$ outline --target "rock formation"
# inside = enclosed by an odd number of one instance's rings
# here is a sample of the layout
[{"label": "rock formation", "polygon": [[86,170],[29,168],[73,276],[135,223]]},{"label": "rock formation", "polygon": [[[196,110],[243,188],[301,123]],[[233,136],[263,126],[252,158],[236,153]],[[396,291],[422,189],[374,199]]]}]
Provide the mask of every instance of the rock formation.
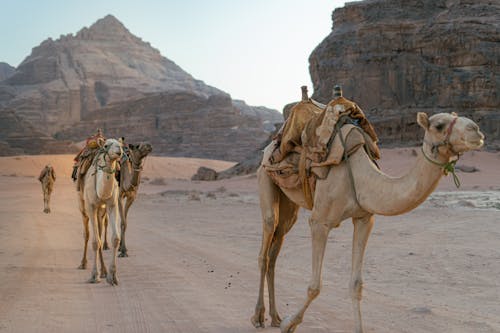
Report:
[{"label": "rock formation", "polygon": [[156,153],[172,156],[183,156],[238,161],[260,146],[269,137],[269,131],[262,128],[268,123],[255,115],[246,113],[239,108],[247,106],[241,102],[234,103],[228,94],[219,94],[206,97],[198,94],[187,92],[164,92],[151,94],[138,100],[116,103],[87,115],[82,121],[55,134],[55,138],[67,140],[74,138],[83,138],[90,133],[95,132],[97,128],[102,128],[106,135],[116,137],[125,136],[127,142],[137,142],[147,140],[153,145]]},{"label": "rock formation", "polygon": [[[150,134],[162,138],[155,146],[155,153],[194,156],[182,151],[184,145],[193,145],[202,150],[206,143],[205,132],[210,132],[212,138],[232,139],[232,145],[241,145],[241,149],[254,149],[259,145],[258,138],[267,138],[269,123],[280,117],[279,113],[270,109],[250,107],[239,101],[232,102],[229,95],[194,78],[170,60],[162,56],[159,51],[129,32],[122,23],[110,14],[88,28],[84,28],[74,35],[64,35],[56,40],[48,39],[33,49],[31,53],[6,80],[0,82],[0,113],[4,109],[13,109],[18,117],[36,126],[41,131],[57,138],[79,141],[95,130],[94,123],[110,123],[117,117],[123,120],[120,128],[115,128],[105,135],[123,135],[144,140],[150,137],[149,129],[158,129]],[[254,139],[240,142],[234,138],[247,131],[254,135]],[[239,156],[217,151],[214,158],[224,155],[231,160]],[[189,133],[179,133],[191,123],[190,132],[193,136],[188,139]],[[195,154],[205,157],[211,156],[212,150]],[[149,127],[140,127],[147,119],[151,122]],[[202,125],[199,118],[211,120]],[[252,123],[252,129],[246,129],[246,123]],[[144,111],[148,114],[145,118],[140,113]],[[228,120],[224,120],[227,114],[231,115]],[[172,148],[171,143],[180,143]]]},{"label": "rock formation", "polygon": [[417,111],[425,111],[430,113],[455,111],[478,122],[486,136],[486,143],[489,148],[500,147],[493,139],[500,139],[500,57],[499,53],[500,29],[500,5],[497,0],[369,0],[348,3],[342,8],[336,9],[332,15],[333,24],[332,31],[315,49],[310,56],[310,70],[315,92],[313,97],[321,102],[328,102],[331,98],[332,89],[335,84],[342,84],[345,97],[357,102],[375,125],[382,145],[404,145],[416,143],[422,135],[415,121]]},{"label": "rock formation", "polygon": [[14,73],[15,69],[15,68],[4,62],[0,62],[0,81],[4,80],[11,76]]}]

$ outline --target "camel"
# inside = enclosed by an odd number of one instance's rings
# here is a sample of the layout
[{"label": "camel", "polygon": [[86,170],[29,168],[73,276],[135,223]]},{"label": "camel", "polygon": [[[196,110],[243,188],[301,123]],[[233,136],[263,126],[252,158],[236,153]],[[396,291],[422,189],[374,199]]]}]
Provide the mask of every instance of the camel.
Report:
[{"label": "camel", "polygon": [[43,212],[47,214],[51,212],[50,207],[50,199],[56,177],[53,167],[48,163],[41,172],[38,179],[41,183],[43,194],[44,204],[44,208]]},{"label": "camel", "polygon": [[[128,257],[127,249],[125,241],[125,234],[128,221],[127,222],[128,211],[136,198],[140,181],[144,161],[146,157],[152,150],[151,144],[147,143],[141,143],[139,144],[129,144],[129,154],[128,152],[129,159],[121,163],[120,176],[120,192],[118,201],[121,223],[121,233],[119,251],[119,257]],[[107,250],[109,248],[107,242],[107,216],[105,216],[104,229],[104,242],[103,249]]]},{"label": "camel", "polygon": [[[87,262],[86,255],[89,236],[89,219],[92,225],[94,258],[93,267],[88,283],[96,283],[100,282],[100,277],[106,276],[107,282],[112,285],[117,285],[118,281],[116,273],[116,260],[120,237],[118,231],[118,207],[119,187],[114,175],[120,158],[123,152],[121,143],[115,139],[107,139],[99,150],[83,179],[83,190],[78,191],[79,197],[79,205],[83,220],[84,228],[84,253],[81,264],[78,268],[85,269]],[[103,209],[105,209],[111,223],[113,254],[109,267],[109,271],[107,271],[102,256],[102,250],[101,233],[103,226]],[[99,276],[97,270],[98,255],[100,257],[101,265],[101,275]]]},{"label": "camel", "polygon": [[[251,321],[255,327],[264,327],[264,284],[267,276],[271,322],[271,326],[279,326],[282,333],[292,333],[303,320],[304,314],[311,302],[319,295],[321,287],[321,276],[324,252],[330,230],[340,226],[341,222],[350,217],[354,226],[350,288],[356,333],[362,333],[363,329],[360,305],[363,284],[362,273],[363,259],[368,239],[373,226],[375,214],[390,216],[403,214],[417,207],[433,192],[442,176],[453,169],[456,159],[464,152],[482,147],[484,137],[479,128],[472,120],[455,114],[441,113],[428,117],[426,113],[420,112],[417,116],[417,122],[425,131],[424,140],[416,161],[407,174],[398,178],[391,177],[380,171],[370,159],[364,149],[359,149],[346,160],[337,166],[331,167],[326,178],[317,180],[313,209],[309,221],[312,240],[312,276],[304,303],[296,313],[281,320],[277,310],[274,289],[274,278],[275,266],[285,235],[293,226],[297,219],[297,213],[300,207],[304,207],[304,196],[302,190],[287,190],[276,186],[262,167],[258,171],[259,195],[263,221],[263,237],[259,255],[260,281],[258,298],[254,314]],[[271,155],[273,148],[273,142],[264,151],[263,161]]]}]

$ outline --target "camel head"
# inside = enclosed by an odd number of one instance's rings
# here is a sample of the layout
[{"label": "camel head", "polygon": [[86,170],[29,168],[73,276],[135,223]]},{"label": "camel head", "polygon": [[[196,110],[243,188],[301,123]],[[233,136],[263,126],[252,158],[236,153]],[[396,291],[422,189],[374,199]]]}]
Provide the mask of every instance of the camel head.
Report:
[{"label": "camel head", "polygon": [[138,144],[130,144],[128,145],[129,149],[129,156],[135,170],[142,170],[142,166],[144,158],[150,153],[152,152],[152,145],[148,143],[142,143],[142,142]]},{"label": "camel head", "polygon": [[430,145],[433,153],[442,155],[444,157],[448,158],[459,155],[464,152],[481,148],[484,143],[484,136],[479,129],[479,126],[473,121],[465,117],[458,117],[456,113],[441,113],[428,117],[426,113],[419,112],[417,116],[417,121],[419,125],[425,129],[424,144]]},{"label": "camel head", "polygon": [[152,145],[148,143],[142,143],[142,142],[138,144],[129,144],[129,147],[130,151],[134,156],[133,155],[134,160],[140,160],[147,156],[148,154],[152,152]]},{"label": "camel head", "polygon": [[101,149],[104,151],[111,161],[114,161],[122,157],[123,152],[122,145],[118,140],[114,139],[107,139],[104,143]]}]

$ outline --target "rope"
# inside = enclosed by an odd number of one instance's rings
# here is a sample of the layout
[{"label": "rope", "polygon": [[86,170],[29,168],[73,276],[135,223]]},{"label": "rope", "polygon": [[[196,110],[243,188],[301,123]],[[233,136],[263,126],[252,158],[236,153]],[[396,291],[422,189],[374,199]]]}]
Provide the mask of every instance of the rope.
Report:
[{"label": "rope", "polygon": [[433,160],[426,155],[422,146],[421,151],[422,149],[423,156],[430,162],[442,168],[443,173],[446,177],[450,172],[452,174],[455,186],[459,188],[461,184],[459,179],[455,171],[455,166],[460,156],[461,155],[457,155],[457,159],[444,163],[440,163]]}]

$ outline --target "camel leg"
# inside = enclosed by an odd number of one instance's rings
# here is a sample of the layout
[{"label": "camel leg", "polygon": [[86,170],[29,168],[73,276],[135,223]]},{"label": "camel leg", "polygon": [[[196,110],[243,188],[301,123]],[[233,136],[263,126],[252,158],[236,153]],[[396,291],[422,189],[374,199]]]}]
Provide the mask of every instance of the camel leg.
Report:
[{"label": "camel leg", "polygon": [[44,204],[44,208],[43,212],[46,213],[50,213],[50,205],[49,207],[50,194],[49,183],[48,185],[45,178],[42,183],[42,187]]},{"label": "camel leg", "polygon": [[363,329],[360,305],[360,302],[362,298],[362,288],[363,284],[362,275],[363,260],[367,242],[374,223],[374,219],[373,215],[366,216],[368,217],[357,219],[353,219],[354,228],[353,235],[352,264],[352,268],[350,286],[354,315],[355,327],[355,333],[363,333]]},{"label": "camel leg", "polygon": [[100,283],[100,278],[97,271],[97,267],[99,252],[101,248],[101,243],[99,231],[99,225],[97,213],[97,207],[91,207],[90,205],[86,205],[87,207],[86,211],[91,212],[90,216],[90,220],[92,225],[93,237],[92,248],[93,246],[94,256],[93,266],[91,276],[88,281],[90,283]]},{"label": "camel leg", "polygon": [[261,210],[263,222],[263,231],[261,247],[258,260],[260,275],[259,292],[254,314],[251,318],[252,324],[257,328],[265,326],[264,286],[269,260],[268,254],[278,220],[279,189],[274,184],[264,170],[260,169],[258,173],[259,193]]},{"label": "camel leg", "polygon": [[297,214],[300,207],[287,198],[285,194],[281,193],[279,201],[279,221],[275,231],[269,251],[269,261],[267,273],[267,280],[269,295],[269,311],[272,321],[270,326],[279,327],[281,322],[281,319],[276,308],[274,276],[275,276],[275,265],[285,236],[295,223],[297,219]]},{"label": "camel leg", "polygon": [[120,242],[120,237],[118,231],[118,205],[114,204],[107,205],[108,209],[108,214],[112,235],[111,233],[112,248],[113,252],[111,260],[109,267],[109,271],[107,277],[107,282],[112,285],[116,285],[118,284],[116,264],[117,253]]},{"label": "camel leg", "polygon": [[290,333],[294,332],[297,326],[302,322],[303,316],[308,307],[311,303],[320,293],[322,268],[324,254],[329,232],[329,228],[325,223],[314,220],[311,218],[309,222],[311,228],[312,242],[312,278],[307,291],[307,297],[302,307],[295,315],[287,317],[282,321],[280,326],[281,330],[281,333]]},{"label": "camel leg", "polygon": [[87,265],[87,251],[89,236],[89,218],[86,214],[82,212],[83,228],[84,248],[83,255],[80,266],[77,268],[82,269],[86,269]]},{"label": "camel leg", "polygon": [[109,250],[109,247],[107,239],[108,222],[109,218],[106,212],[106,210],[103,210],[102,215],[102,219],[103,221],[102,226],[103,224],[104,237],[103,246],[103,250]]},{"label": "camel leg", "polygon": [[131,196],[130,197],[126,197],[126,201],[124,209],[123,209],[123,205],[122,201],[118,202],[122,205],[122,208],[120,209],[121,217],[121,238],[119,250],[120,252],[119,257],[128,257],[126,244],[125,239],[125,234],[127,227],[128,222],[127,220],[128,216],[128,212],[131,206],[135,199],[135,197]]},{"label": "camel leg", "polygon": [[[101,211],[102,209],[103,208],[99,208],[98,215],[97,214],[98,218],[99,236],[102,241],[103,230],[104,228],[104,234],[106,233],[105,226],[105,220],[107,217],[106,213]],[[99,248],[99,257],[101,268],[100,278],[105,278],[107,275],[107,270],[104,262],[103,253],[104,245]]]}]

